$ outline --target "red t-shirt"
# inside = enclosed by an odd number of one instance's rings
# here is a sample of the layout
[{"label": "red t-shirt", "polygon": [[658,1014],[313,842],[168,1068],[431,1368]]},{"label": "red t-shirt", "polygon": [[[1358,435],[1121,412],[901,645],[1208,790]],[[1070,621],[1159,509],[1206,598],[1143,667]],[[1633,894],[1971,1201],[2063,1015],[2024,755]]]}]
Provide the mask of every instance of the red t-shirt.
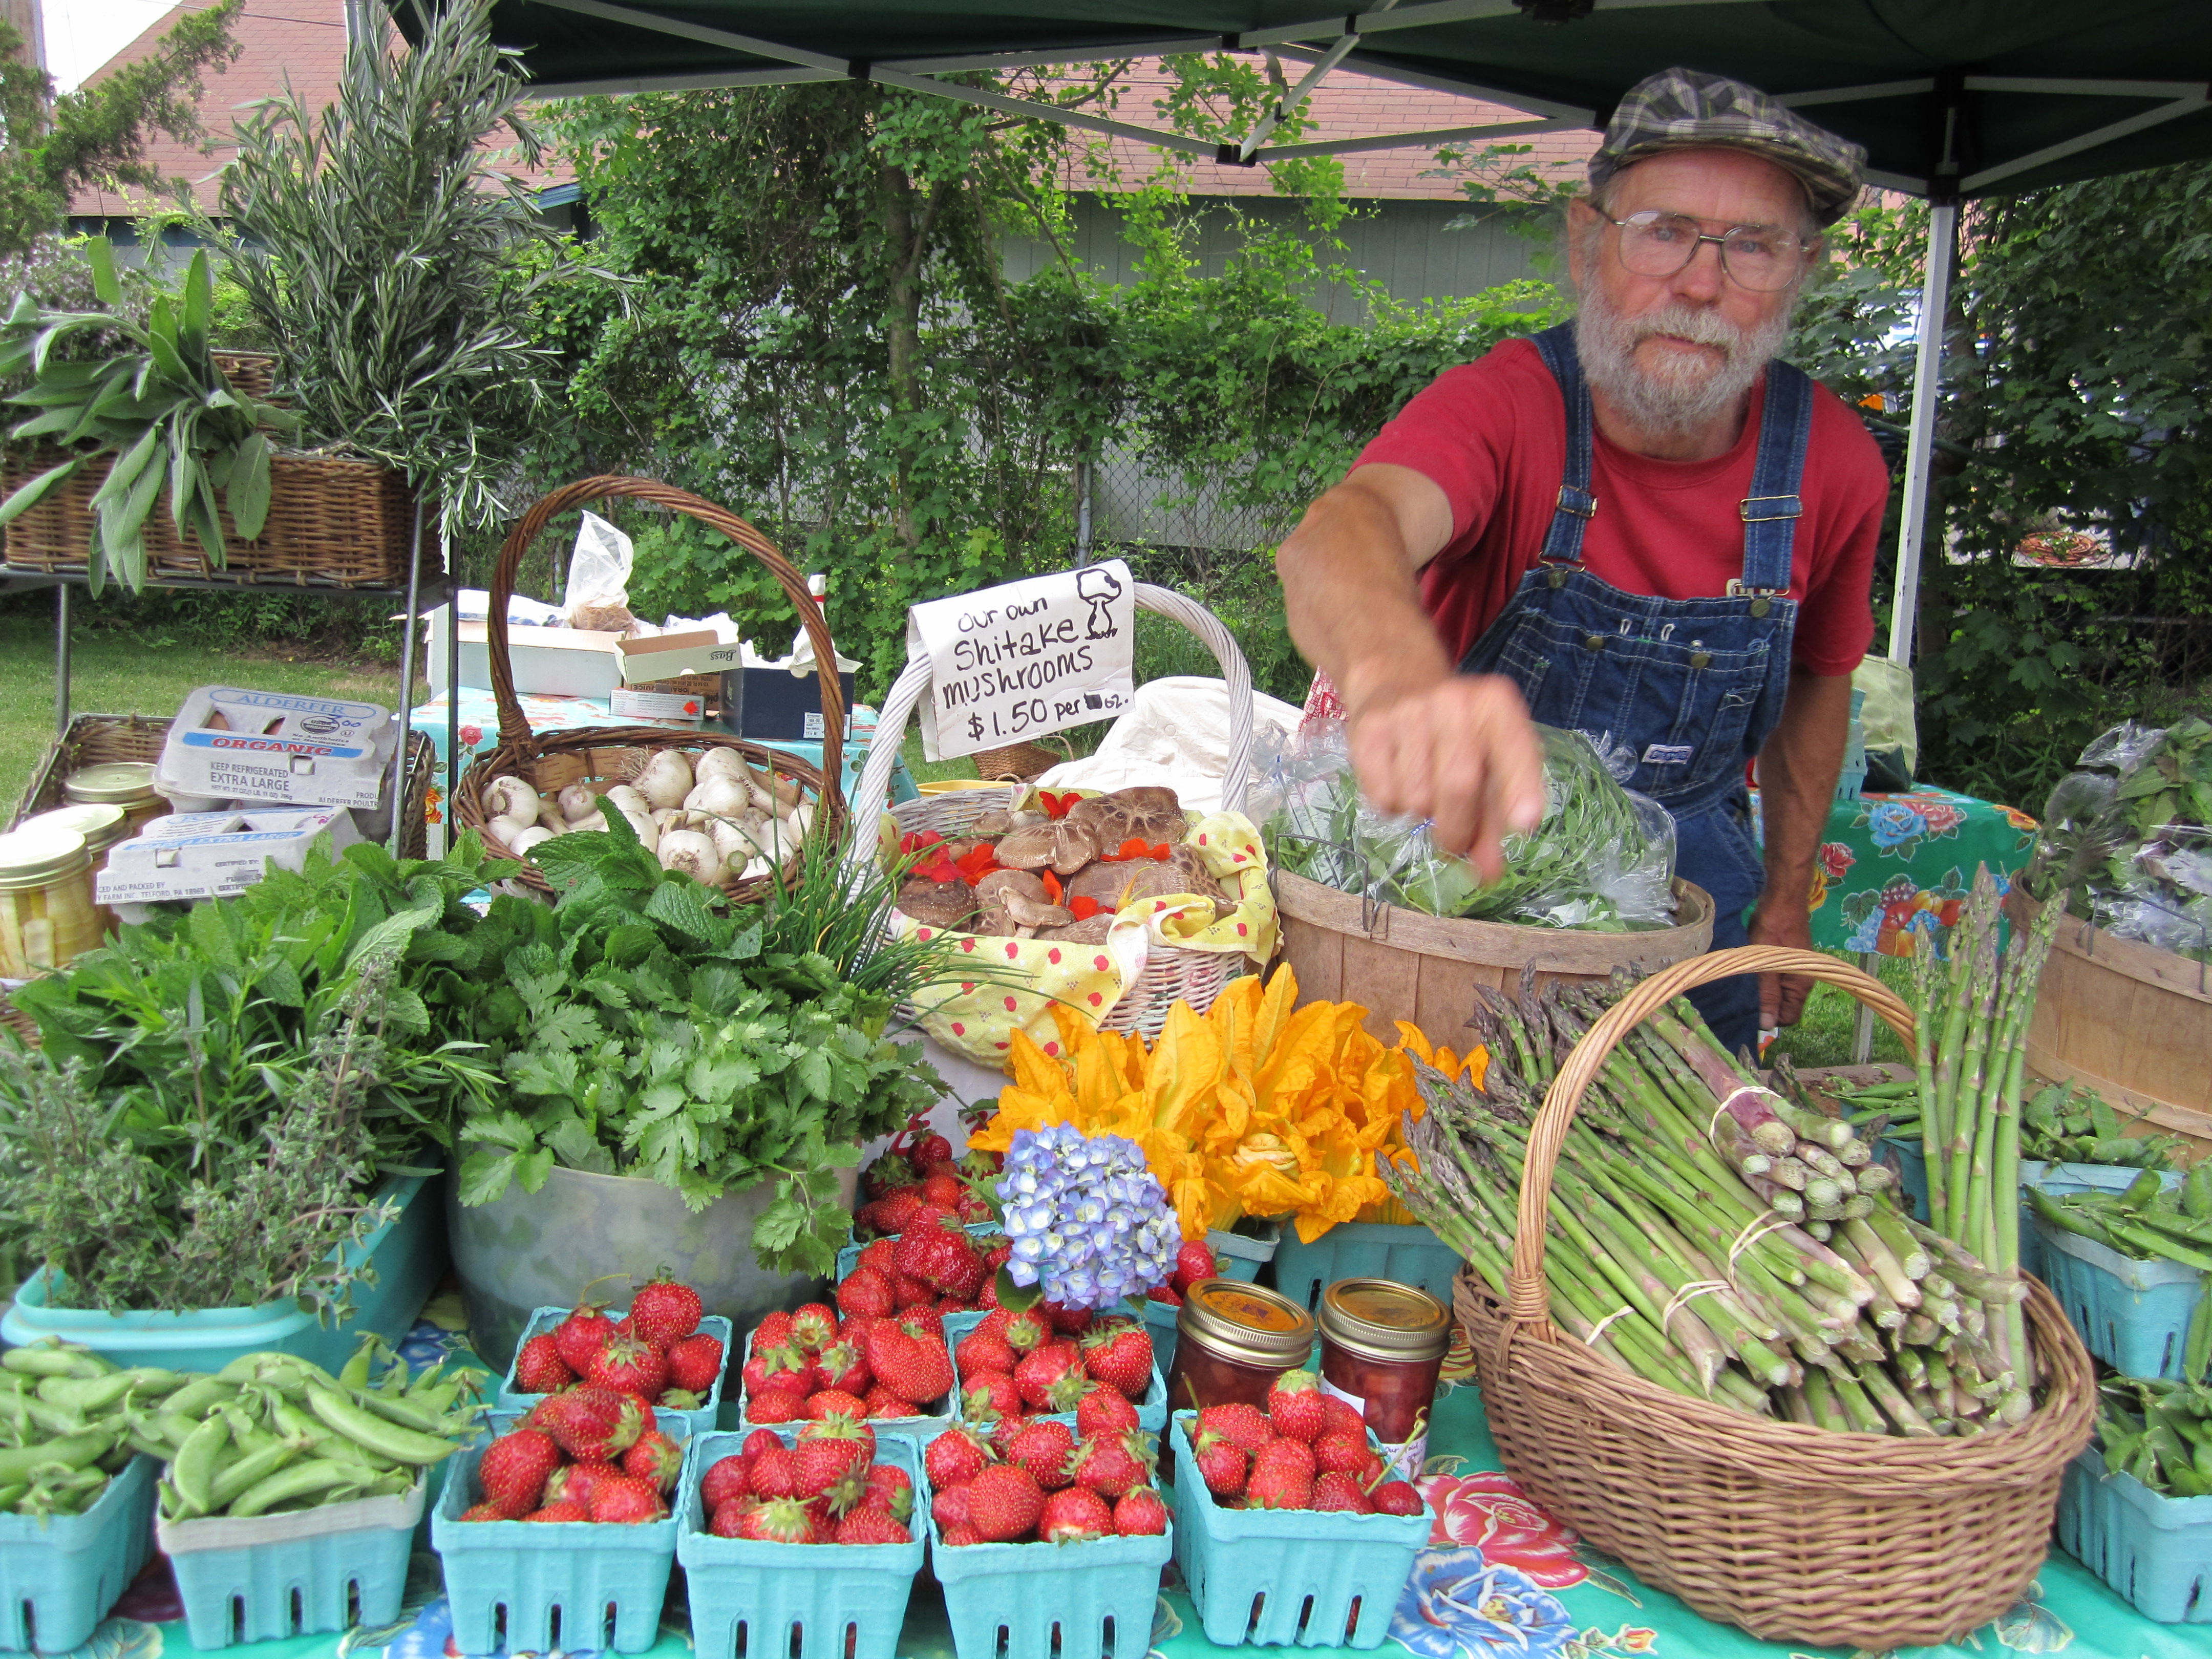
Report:
[{"label": "red t-shirt", "polygon": [[[1453,512],[1453,538],[1421,574],[1422,602],[1455,661],[1498,615],[1538,557],[1553,516],[1565,463],[1565,404],[1557,383],[1530,341],[1513,338],[1474,362],[1449,370],[1411,400],[1362,452],[1354,466],[1383,462],[1415,469],[1443,489]],[[1626,592],[1674,599],[1719,596],[1742,569],[1741,501],[1748,495],[1765,386],[1755,386],[1741,437],[1727,453],[1706,462],[1680,463],[1640,457],[1596,435],[1592,489],[1600,505],[1584,531],[1583,561],[1594,575]],[[1795,633],[1793,660],[1816,674],[1845,675],[1858,665],[1872,637],[1871,572],[1887,492],[1887,469],[1872,437],[1841,399],[1817,386],[1789,592],[1802,603]]]}]

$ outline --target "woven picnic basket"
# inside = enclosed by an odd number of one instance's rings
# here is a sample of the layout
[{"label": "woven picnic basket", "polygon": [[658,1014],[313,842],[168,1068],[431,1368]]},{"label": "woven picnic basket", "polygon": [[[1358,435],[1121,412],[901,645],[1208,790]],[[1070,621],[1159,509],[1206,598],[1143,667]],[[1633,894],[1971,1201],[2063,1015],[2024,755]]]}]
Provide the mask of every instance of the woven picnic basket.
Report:
[{"label": "woven picnic basket", "polygon": [[[917,649],[885,700],[871,749],[855,788],[854,856],[873,856],[873,827],[887,809],[901,835],[933,830],[949,841],[963,836],[986,813],[1009,808],[1029,786],[963,789],[886,805],[907,721],[930,684],[932,665],[927,652]],[[1173,1003],[1180,1000],[1202,1013],[1243,968],[1242,958],[1233,954],[1153,945],[1143,972],[1099,1024],[1103,1030],[1158,1037]],[[1249,781],[1253,702],[1249,670],[1232,635],[1205,606],[1166,587],[1139,582],[1134,587],[1135,607],[1180,622],[1209,647],[1222,669],[1228,692],[1231,722],[1222,798],[1223,811],[1243,811]]]},{"label": "woven picnic basket", "polygon": [[2065,1465],[2087,1443],[2096,1401],[2089,1358],[2049,1291],[2033,1279],[2027,1313],[2042,1388],[2036,1412],[2019,1426],[1967,1438],[1899,1437],[1819,1430],[1686,1397],[1601,1360],[1552,1322],[1543,1264],[1553,1173],[1580,1099],[1618,1041],[1650,1013],[1688,989],[1735,973],[1781,972],[1808,975],[1850,991],[1913,1046],[1913,1016],[1886,986],[1830,957],[1803,950],[1748,946],[1686,959],[1645,978],[1591,1026],[1551,1083],[1530,1137],[1505,1301],[1465,1268],[1455,1283],[1455,1308],[1475,1354],[1488,1421],[1508,1470],[1541,1507],[1653,1586],[1764,1639],[1878,1651],[1950,1643],[2004,1613],[2025,1594],[2045,1558]]},{"label": "woven picnic basket", "polygon": [[[691,493],[653,480],[605,475],[565,485],[537,501],[514,526],[502,544],[490,582],[487,623],[488,657],[499,719],[497,743],[473,759],[456,787],[455,811],[461,824],[482,834],[490,816],[483,798],[494,778],[520,776],[543,794],[580,781],[599,793],[635,777],[655,751],[676,749],[694,758],[711,747],[735,750],[750,763],[798,781],[816,803],[809,836],[841,837],[846,817],[841,788],[845,711],[829,629],[802,579],[768,538],[744,519]],[[690,728],[637,725],[574,728],[533,735],[514,687],[507,612],[521,561],[549,523],[562,514],[611,497],[643,501],[684,514],[726,536],[767,568],[792,602],[812,643],[822,692],[823,719],[821,765],[736,736]],[[804,850],[795,848],[781,872],[747,881],[726,877],[720,884],[733,903],[752,902],[795,872]],[[485,851],[507,877],[539,893],[553,890],[542,871],[486,837]]]}]

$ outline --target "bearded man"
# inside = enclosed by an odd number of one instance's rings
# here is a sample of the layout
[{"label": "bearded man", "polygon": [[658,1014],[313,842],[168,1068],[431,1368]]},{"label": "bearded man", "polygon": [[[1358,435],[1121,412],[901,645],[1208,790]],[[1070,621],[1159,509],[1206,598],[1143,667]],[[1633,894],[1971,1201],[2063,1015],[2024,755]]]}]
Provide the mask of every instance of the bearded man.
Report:
[{"label": "bearded man", "polygon": [[[1776,357],[1822,234],[1858,195],[1865,153],[1737,82],[1678,69],[1644,81],[1622,100],[1589,167],[1589,192],[1569,206],[1568,252],[1578,318],[1442,374],[1382,430],[1343,481],[1316,501],[1278,555],[1292,637],[1340,698],[1358,781],[1377,808],[1431,820],[1437,840],[1495,878],[1506,833],[1534,828],[1545,807],[1534,721],[1585,732],[1626,785],[1659,800],[1678,823],[1678,872],[1715,898],[1713,945],[1808,945],[1814,865],[1847,738],[1850,676],[1872,636],[1869,581],[1888,480],[1877,446],[1844,403]],[[1810,981],[1735,976],[1693,997],[1730,1051],[1799,1015]],[[1746,761],[1759,758],[1765,857],[1750,833]]]}]

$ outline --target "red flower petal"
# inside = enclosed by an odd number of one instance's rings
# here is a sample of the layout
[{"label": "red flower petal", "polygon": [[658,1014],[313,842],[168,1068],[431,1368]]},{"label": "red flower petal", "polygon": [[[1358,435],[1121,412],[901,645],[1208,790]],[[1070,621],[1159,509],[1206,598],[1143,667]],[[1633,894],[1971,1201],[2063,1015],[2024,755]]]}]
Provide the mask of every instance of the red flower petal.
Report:
[{"label": "red flower petal", "polygon": [[1062,904],[1064,890],[1056,874],[1048,868],[1039,872],[1044,887],[1051,902],[1056,905]]}]

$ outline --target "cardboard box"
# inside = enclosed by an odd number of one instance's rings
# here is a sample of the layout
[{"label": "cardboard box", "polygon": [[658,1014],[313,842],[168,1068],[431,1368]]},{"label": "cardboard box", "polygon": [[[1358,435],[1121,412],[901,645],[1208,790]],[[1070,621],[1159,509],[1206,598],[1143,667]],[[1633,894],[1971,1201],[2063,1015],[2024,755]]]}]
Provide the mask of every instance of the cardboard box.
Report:
[{"label": "cardboard box", "polygon": [[308,805],[376,807],[398,736],[398,724],[379,705],[208,685],[189,693],[168,730],[156,769],[156,783],[166,793]]},{"label": "cardboard box", "polygon": [[349,811],[342,807],[311,810],[271,810],[239,814],[191,815],[208,818],[240,818],[243,826],[229,833],[143,835],[112,848],[95,884],[95,899],[103,905],[213,897],[236,892],[262,879],[270,864],[297,872],[319,837],[327,833],[332,854],[361,840]]},{"label": "cardboard box", "polygon": [[[510,624],[509,653],[517,693],[605,699],[623,680],[618,635],[606,632]],[[459,625],[459,677],[461,686],[487,690],[491,685],[486,623],[465,621]],[[428,675],[433,695],[447,690],[447,632],[451,624],[448,606],[429,612],[429,641],[427,652]]]},{"label": "cardboard box", "polygon": [[617,687],[610,696],[610,714],[618,720],[641,720],[668,724],[702,725],[706,713],[706,701],[698,696],[641,691],[625,687]]},{"label": "cardboard box", "polygon": [[622,681],[627,684],[639,684],[692,674],[718,674],[739,665],[744,647],[734,642],[725,642],[712,629],[623,640],[617,645]]}]

